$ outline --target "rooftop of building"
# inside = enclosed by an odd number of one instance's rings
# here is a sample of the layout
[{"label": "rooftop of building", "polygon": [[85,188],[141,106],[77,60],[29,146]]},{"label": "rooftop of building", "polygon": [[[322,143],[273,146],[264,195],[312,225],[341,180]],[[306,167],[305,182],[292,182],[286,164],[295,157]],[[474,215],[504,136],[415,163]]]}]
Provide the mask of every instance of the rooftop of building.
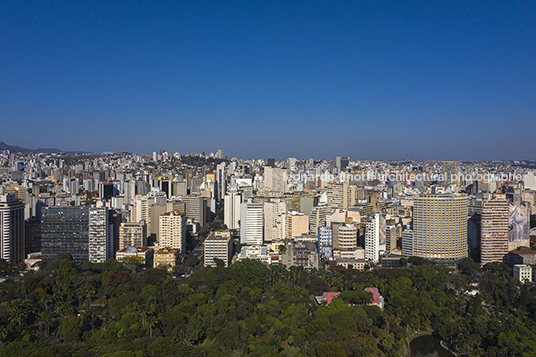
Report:
[{"label": "rooftop of building", "polygon": [[149,247],[138,247],[130,246],[126,248],[124,248],[118,251],[120,253],[128,253],[132,254],[137,253],[143,253],[153,249]]}]

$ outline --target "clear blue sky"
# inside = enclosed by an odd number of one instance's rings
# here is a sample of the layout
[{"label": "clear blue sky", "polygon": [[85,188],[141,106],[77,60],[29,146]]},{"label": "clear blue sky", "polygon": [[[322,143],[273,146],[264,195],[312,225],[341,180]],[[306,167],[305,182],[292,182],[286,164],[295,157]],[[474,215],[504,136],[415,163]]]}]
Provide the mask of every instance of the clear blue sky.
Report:
[{"label": "clear blue sky", "polygon": [[226,155],[244,158],[330,158],[347,154],[353,159],[536,159],[536,1],[383,1],[293,1],[171,2],[156,4],[128,1],[78,2],[0,1],[0,141],[29,148],[56,147],[65,150],[151,152],[160,148],[182,152],[211,152],[223,147]]}]

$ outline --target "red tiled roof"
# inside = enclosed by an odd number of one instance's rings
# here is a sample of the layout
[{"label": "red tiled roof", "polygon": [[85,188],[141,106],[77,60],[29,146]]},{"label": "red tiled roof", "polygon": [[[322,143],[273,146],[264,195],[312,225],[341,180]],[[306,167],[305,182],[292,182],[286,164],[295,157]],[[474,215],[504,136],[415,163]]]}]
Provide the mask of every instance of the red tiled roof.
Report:
[{"label": "red tiled roof", "polygon": [[367,290],[365,291],[372,293],[373,296],[371,302],[374,304],[380,304],[380,295],[377,287],[369,287],[364,289]]},{"label": "red tiled roof", "polygon": [[341,293],[339,292],[324,292],[324,293],[326,300],[326,304],[329,305],[330,305],[331,301],[335,298]]}]

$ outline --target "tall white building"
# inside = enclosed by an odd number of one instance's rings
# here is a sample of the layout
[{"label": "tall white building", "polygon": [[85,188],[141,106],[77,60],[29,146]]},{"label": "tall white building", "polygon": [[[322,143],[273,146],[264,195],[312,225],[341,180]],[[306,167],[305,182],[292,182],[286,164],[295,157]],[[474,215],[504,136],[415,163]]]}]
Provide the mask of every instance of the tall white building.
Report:
[{"label": "tall white building", "polygon": [[266,242],[271,242],[281,240],[284,238],[284,230],[283,217],[287,210],[286,203],[284,202],[264,202],[264,237]]},{"label": "tall white building", "polygon": [[237,229],[241,226],[239,225],[240,219],[240,206],[242,202],[242,196],[240,192],[234,190],[225,195],[224,200],[224,224],[230,229]]},{"label": "tall white building", "polygon": [[207,238],[204,243],[204,263],[205,267],[210,266],[214,267],[217,265],[214,259],[220,259],[224,262],[224,266],[227,267],[231,262],[233,242],[232,243],[231,235],[229,231],[223,232],[212,232]]},{"label": "tall white building", "polygon": [[159,233],[159,244],[161,248],[178,249],[182,253],[184,253],[186,246],[186,215],[177,211],[171,211],[160,216]]},{"label": "tall white building", "polygon": [[366,224],[365,241],[365,259],[369,260],[375,263],[379,262],[379,256],[385,252],[386,246],[385,219],[382,214],[376,213],[372,220]]},{"label": "tall white building", "polygon": [[136,195],[130,207],[130,222],[139,222],[144,220],[149,227],[150,223],[149,200],[147,195]]},{"label": "tall white building", "polygon": [[89,261],[93,263],[102,263],[113,257],[114,253],[113,240],[113,233],[108,220],[108,207],[91,207],[89,210]]},{"label": "tall white building", "polygon": [[8,194],[6,195],[0,195],[0,258],[5,259],[8,264],[14,264],[24,260],[24,205],[21,201],[16,199],[14,195]]},{"label": "tall white building", "polygon": [[241,217],[240,221],[241,235],[241,243],[251,245],[263,245],[263,203],[241,203]]}]

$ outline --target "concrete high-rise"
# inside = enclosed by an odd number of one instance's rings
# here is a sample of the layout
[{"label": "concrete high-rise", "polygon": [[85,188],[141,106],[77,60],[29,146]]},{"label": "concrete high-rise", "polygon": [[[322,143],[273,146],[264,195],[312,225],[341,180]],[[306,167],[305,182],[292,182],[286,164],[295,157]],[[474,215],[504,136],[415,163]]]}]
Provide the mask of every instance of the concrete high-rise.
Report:
[{"label": "concrete high-rise", "polygon": [[23,202],[15,198],[15,196],[10,194],[0,195],[0,258],[5,259],[8,264],[14,264],[24,260],[24,243],[25,239],[24,228],[24,206]]},{"label": "concrete high-rise", "polygon": [[143,220],[137,223],[133,222],[127,223],[121,223],[119,230],[119,243],[118,250],[122,250],[131,246],[138,247],[143,247],[147,246],[147,223]]},{"label": "concrete high-rise", "polygon": [[186,248],[186,215],[177,211],[171,211],[173,212],[168,212],[160,216],[159,245],[161,248],[172,249],[178,249],[180,253],[184,253]]},{"label": "concrete high-rise", "polygon": [[216,172],[217,195],[218,200],[222,200],[226,194],[227,184],[226,166],[225,162],[224,162],[217,165]]},{"label": "concrete high-rise", "polygon": [[280,202],[264,202],[264,238],[265,242],[272,242],[284,239],[284,226],[283,217],[287,211],[287,207],[286,202],[278,201]]},{"label": "concrete high-rise", "polygon": [[385,219],[382,214],[376,213],[372,220],[366,224],[365,239],[365,258],[375,263],[379,262],[379,257],[381,253],[385,252],[386,248],[386,244]]},{"label": "concrete high-rise", "polygon": [[509,211],[509,205],[504,194],[495,194],[492,198],[483,203],[481,217],[481,263],[484,264],[494,262],[506,262],[508,251]]},{"label": "concrete high-rise", "polygon": [[281,192],[285,192],[287,189],[287,173],[285,169],[279,168],[273,168],[269,166],[264,166],[264,185],[265,189],[272,191]]},{"label": "concrete high-rise", "polygon": [[253,245],[263,245],[263,203],[241,203],[241,218],[240,222],[241,234],[241,238],[240,242],[244,244]]},{"label": "concrete high-rise", "polygon": [[462,259],[468,256],[467,230],[468,200],[466,195],[444,194],[426,194],[414,198],[413,231],[413,247],[414,255],[423,258],[435,260],[457,260]]},{"label": "concrete high-rise", "polygon": [[89,260],[89,208],[85,207],[47,207],[42,210],[42,260],[46,263],[54,261],[57,254],[65,252],[71,254],[74,262],[79,264]]},{"label": "concrete high-rise", "polygon": [[88,227],[89,233],[88,237],[89,243],[88,250],[89,248],[89,261],[93,263],[102,263],[114,256],[113,237],[112,231],[108,221],[109,216],[107,207],[91,207],[89,210],[89,218]]},{"label": "concrete high-rise", "polygon": [[237,229],[241,226],[239,225],[240,219],[240,206],[242,202],[242,196],[240,192],[234,190],[225,195],[224,200],[224,224],[230,229]]},{"label": "concrete high-rise", "polygon": [[214,259],[221,259],[224,263],[225,268],[230,264],[233,251],[233,243],[231,237],[230,231],[225,231],[223,232],[212,232],[207,238],[204,243],[204,263],[205,267],[210,266],[215,267],[216,263]]}]

